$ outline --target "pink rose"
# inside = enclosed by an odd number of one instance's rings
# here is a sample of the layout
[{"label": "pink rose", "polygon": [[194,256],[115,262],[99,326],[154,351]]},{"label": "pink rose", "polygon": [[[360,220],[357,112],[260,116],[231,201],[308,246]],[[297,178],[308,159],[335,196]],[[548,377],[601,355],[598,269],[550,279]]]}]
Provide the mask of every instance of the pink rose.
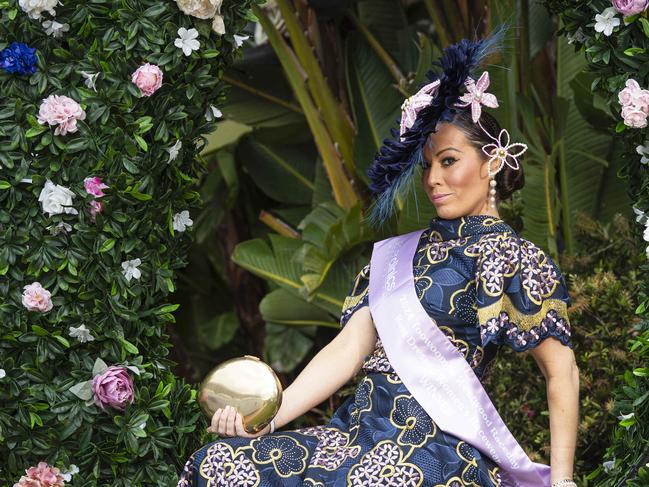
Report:
[{"label": "pink rose", "polygon": [[109,187],[103,183],[100,177],[95,176],[93,177],[88,177],[84,179],[84,187],[86,192],[96,197],[101,197],[105,195],[102,190]]},{"label": "pink rose", "polygon": [[138,68],[132,75],[132,82],[140,89],[142,96],[150,96],[159,89],[162,83],[163,73],[157,65],[146,63]]},{"label": "pink rose", "polygon": [[629,106],[627,106],[622,108],[622,114],[625,124],[630,127],[635,128],[643,128],[647,126],[647,119],[648,115],[642,110]]},{"label": "pink rose", "polygon": [[649,2],[649,0],[612,0],[612,4],[614,8],[625,16],[629,16],[641,13],[647,9]]},{"label": "pink rose", "polygon": [[649,90],[643,89],[637,95],[635,101],[636,103],[636,107],[646,113],[649,113]]},{"label": "pink rose", "polygon": [[22,304],[30,311],[49,312],[53,306],[51,299],[51,293],[47,290],[43,288],[39,282],[35,282],[31,284],[24,286],[24,290],[22,298]]},{"label": "pink rose", "polygon": [[134,399],[133,383],[125,368],[117,366],[111,366],[104,372],[95,376],[92,381],[92,388],[94,395],[94,403],[103,409],[106,404],[117,409],[124,410],[127,402],[132,403]]},{"label": "pink rose", "polygon": [[51,95],[43,100],[39,108],[38,121],[41,125],[46,123],[51,126],[58,125],[54,133],[56,135],[65,135],[68,133],[73,133],[77,131],[77,120],[84,120],[86,117],[86,113],[76,101],[66,96]]},{"label": "pink rose", "polygon": [[49,466],[46,462],[39,462],[36,467],[31,467],[25,471],[27,476],[22,476],[18,483],[14,484],[14,487],[64,487],[65,484],[63,476],[58,468]]},{"label": "pink rose", "polygon": [[642,91],[637,81],[633,79],[628,79],[625,84],[625,88],[618,93],[618,99],[621,105],[628,105],[633,104],[640,93]]}]

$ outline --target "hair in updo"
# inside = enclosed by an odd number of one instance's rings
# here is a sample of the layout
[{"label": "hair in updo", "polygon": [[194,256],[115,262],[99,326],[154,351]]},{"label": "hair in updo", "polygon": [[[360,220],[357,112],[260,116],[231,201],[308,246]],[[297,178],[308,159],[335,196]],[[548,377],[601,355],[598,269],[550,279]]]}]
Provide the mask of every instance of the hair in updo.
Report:
[{"label": "hair in updo", "polygon": [[[482,152],[482,146],[495,142],[486,135],[477,123],[474,123],[471,117],[471,113],[469,109],[459,109],[451,123],[461,129],[469,141],[484,159],[488,161],[488,157]],[[519,159],[519,170],[514,170],[505,163],[495,177],[497,183],[496,190],[496,195],[498,202],[507,199],[517,190],[524,186],[524,176],[522,164]],[[495,118],[483,110],[480,117],[480,124],[497,140],[502,127]]]}]

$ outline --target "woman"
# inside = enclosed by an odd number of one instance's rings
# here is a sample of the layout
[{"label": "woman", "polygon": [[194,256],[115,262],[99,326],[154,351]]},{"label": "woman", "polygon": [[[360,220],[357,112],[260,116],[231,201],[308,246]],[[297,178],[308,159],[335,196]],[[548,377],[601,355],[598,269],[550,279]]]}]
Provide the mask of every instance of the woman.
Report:
[{"label": "woman", "polygon": [[[523,185],[524,177],[516,157],[526,150],[523,144],[510,144],[494,118],[480,109],[498,103],[486,90],[490,81],[483,73],[477,83],[468,75],[493,48],[493,38],[486,41],[464,41],[446,49],[439,63],[442,73],[429,73],[430,83],[403,104],[399,141],[386,140],[370,171],[373,191],[378,195],[372,218],[380,222],[390,215],[393,198],[409,181],[417,164],[422,166],[422,184],[438,215],[423,230],[375,244],[371,262],[359,272],[344,303],[341,318],[342,331],[308,365],[284,393],[282,405],[272,424],[254,436],[242,429],[241,415],[231,408],[215,412],[209,430],[225,437],[196,451],[187,463],[178,486],[477,486],[542,485],[554,487],[576,485],[571,481],[578,419],[578,371],[573,354],[567,310],[569,299],[563,278],[554,262],[537,246],[521,237],[499,217],[497,204]],[[480,384],[503,343],[518,351],[530,350],[547,382],[551,437],[551,468],[529,461],[497,415]],[[366,373],[354,395],[343,402],[327,425],[284,431],[274,431],[324,401],[362,368]],[[423,339],[412,338],[406,328],[415,321]],[[405,255],[406,267],[397,263]],[[394,254],[384,252],[390,243]]]}]

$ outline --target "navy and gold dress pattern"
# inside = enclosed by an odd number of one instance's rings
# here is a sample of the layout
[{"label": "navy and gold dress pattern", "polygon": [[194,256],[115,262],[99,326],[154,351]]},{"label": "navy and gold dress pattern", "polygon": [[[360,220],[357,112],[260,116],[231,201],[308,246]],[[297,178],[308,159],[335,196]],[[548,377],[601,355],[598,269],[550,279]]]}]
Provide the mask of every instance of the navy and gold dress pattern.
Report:
[{"label": "navy and gold dress pattern", "polygon": [[[365,358],[362,368],[365,374],[354,394],[343,402],[326,425],[282,431],[252,439],[236,437],[223,438],[202,447],[189,458],[179,480],[178,487],[259,487],[282,486],[337,487],[373,486],[418,487],[501,486],[499,466],[471,445],[441,430],[410,393],[390,364],[378,337],[375,350]],[[470,365],[480,380],[484,378],[500,346],[505,344],[517,351],[529,350],[551,336],[572,349],[571,331],[566,309],[570,302],[563,277],[556,265],[543,250],[521,237],[501,219],[485,215],[474,215],[453,219],[433,218],[422,234],[413,261],[416,291],[422,305]],[[368,305],[369,263],[358,273],[344,302],[340,323],[344,327],[356,310]]]}]

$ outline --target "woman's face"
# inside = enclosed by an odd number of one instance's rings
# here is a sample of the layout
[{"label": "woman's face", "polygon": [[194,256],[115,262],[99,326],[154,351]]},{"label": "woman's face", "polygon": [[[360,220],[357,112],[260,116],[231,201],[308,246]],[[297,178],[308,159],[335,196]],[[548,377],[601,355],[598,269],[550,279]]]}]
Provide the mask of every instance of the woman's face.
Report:
[{"label": "woman's face", "polygon": [[451,219],[468,215],[486,214],[498,216],[497,208],[490,209],[488,205],[489,189],[489,180],[485,156],[468,141],[464,133],[455,124],[443,123],[438,126],[437,132],[430,134],[424,147],[425,168],[422,172],[422,184],[439,217],[446,219]]}]

